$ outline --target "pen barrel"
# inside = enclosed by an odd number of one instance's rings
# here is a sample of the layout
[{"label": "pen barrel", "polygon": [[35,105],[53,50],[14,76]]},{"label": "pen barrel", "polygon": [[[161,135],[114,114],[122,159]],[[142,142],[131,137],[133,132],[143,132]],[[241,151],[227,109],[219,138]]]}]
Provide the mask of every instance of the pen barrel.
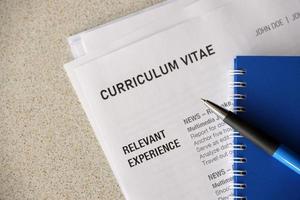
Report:
[{"label": "pen barrel", "polygon": [[273,156],[275,158],[288,167],[300,175],[300,156],[298,155],[294,152],[288,148],[283,145],[280,145],[274,153]]},{"label": "pen barrel", "polygon": [[277,149],[279,145],[279,143],[275,140],[255,127],[252,126],[234,114],[230,112],[226,115],[226,117],[222,120],[229,125],[243,136],[250,140],[255,144],[264,150],[270,155],[273,155],[274,153]]}]

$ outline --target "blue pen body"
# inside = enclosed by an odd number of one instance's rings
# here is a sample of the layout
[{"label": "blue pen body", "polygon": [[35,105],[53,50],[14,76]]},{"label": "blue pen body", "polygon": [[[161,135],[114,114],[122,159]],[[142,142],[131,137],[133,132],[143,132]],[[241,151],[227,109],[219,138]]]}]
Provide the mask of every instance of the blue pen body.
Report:
[{"label": "blue pen body", "polygon": [[293,170],[300,175],[300,156],[298,155],[294,152],[283,145],[280,145],[273,154],[272,156],[282,163],[288,167]]}]

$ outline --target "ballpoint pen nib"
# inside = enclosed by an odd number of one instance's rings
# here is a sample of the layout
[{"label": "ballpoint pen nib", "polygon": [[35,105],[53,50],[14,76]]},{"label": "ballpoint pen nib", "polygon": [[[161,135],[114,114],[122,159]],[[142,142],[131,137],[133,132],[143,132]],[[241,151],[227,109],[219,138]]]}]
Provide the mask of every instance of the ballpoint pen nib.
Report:
[{"label": "ballpoint pen nib", "polygon": [[207,102],[207,100],[202,98],[201,99],[203,102]]},{"label": "ballpoint pen nib", "polygon": [[224,109],[216,104],[208,100],[201,98],[201,99],[206,106],[207,107],[211,110],[218,116],[223,120],[227,115],[228,111]]}]

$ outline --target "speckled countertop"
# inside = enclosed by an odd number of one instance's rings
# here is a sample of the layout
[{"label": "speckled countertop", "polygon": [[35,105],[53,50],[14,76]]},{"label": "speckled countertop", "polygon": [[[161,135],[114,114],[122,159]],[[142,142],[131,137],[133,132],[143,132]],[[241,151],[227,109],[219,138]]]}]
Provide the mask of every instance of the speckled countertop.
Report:
[{"label": "speckled countertop", "polygon": [[63,68],[63,64],[71,60],[71,56],[66,38],[71,35],[82,31],[149,6],[161,0],[23,0],[0,0],[0,7],[0,159],[0,200],[49,199],[100,199],[107,200],[124,199],[114,178],[102,151],[95,138],[92,130],[74,92]]}]

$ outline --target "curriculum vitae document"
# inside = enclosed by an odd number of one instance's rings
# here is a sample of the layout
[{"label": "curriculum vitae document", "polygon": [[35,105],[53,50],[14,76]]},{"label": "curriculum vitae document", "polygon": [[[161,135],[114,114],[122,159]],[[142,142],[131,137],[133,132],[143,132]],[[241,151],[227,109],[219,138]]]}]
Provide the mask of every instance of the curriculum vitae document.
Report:
[{"label": "curriculum vitae document", "polygon": [[[65,65],[65,67],[70,79],[103,149],[126,198],[135,200],[144,199],[156,199],[160,200],[175,199],[205,199],[209,200],[228,199],[232,192],[228,184],[232,181],[231,170],[231,148],[232,140],[230,136],[232,130],[206,108],[201,102],[201,98],[209,99],[228,108],[232,107],[229,98],[233,91],[228,87],[231,80],[228,72],[232,67],[232,60],[237,54],[294,55],[300,53],[300,47],[298,37],[300,33],[299,6],[299,1],[291,0],[287,6],[283,0],[267,0],[260,4],[258,0],[253,0],[242,3],[233,3],[213,11],[200,19],[196,18],[144,39],[104,56],[97,56],[96,52]],[[259,14],[253,16],[254,11]]]},{"label": "curriculum vitae document", "polygon": [[[76,66],[71,64],[66,66],[69,75],[84,105],[97,136],[127,199],[200,199],[204,197],[209,200],[218,198],[213,185],[220,180],[214,180],[216,174],[224,177],[225,182],[231,182],[230,172],[231,166],[227,159],[231,154],[230,148],[231,140],[229,136],[231,129],[213,115],[201,102],[201,97],[209,98],[230,108],[230,103],[227,98],[230,90],[227,85],[230,78],[226,64],[220,63],[224,51],[222,46],[209,37],[209,32],[193,29],[199,22],[192,21],[180,25],[107,55]],[[224,194],[229,195],[230,191],[228,189]]]}]

